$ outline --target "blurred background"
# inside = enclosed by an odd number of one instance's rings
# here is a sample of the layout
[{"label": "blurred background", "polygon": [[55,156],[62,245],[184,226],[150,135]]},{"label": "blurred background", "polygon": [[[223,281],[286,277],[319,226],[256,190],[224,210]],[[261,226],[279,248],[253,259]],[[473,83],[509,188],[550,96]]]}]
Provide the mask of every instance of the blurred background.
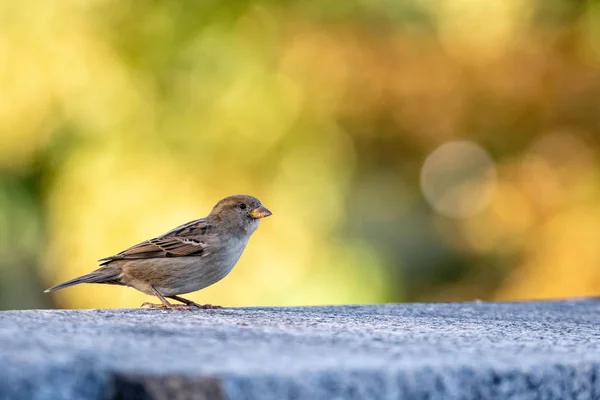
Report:
[{"label": "blurred background", "polygon": [[151,299],[132,289],[102,285],[84,285],[45,295],[42,289],[97,268],[96,260],[207,214],[219,198],[242,192],[259,197],[275,215],[263,221],[238,265],[226,279],[189,297],[199,302],[229,306],[530,299],[600,294],[600,5],[595,1],[523,0],[479,0],[187,1],[60,0],[37,2],[1,1],[0,7],[0,309],[41,308],[135,307]]}]

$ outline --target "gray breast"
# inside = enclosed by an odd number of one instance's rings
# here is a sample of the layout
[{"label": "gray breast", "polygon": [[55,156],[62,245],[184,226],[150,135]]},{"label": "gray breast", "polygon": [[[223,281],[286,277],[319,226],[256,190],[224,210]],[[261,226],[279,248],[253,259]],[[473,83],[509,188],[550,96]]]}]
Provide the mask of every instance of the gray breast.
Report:
[{"label": "gray breast", "polygon": [[172,278],[169,287],[164,287],[156,289],[165,296],[183,294],[193,292],[207,287],[219,281],[229,274],[240,258],[247,244],[247,240],[241,240],[236,238],[230,241],[220,249],[212,248],[207,248],[205,254],[199,257],[189,257],[173,258],[172,270]]}]

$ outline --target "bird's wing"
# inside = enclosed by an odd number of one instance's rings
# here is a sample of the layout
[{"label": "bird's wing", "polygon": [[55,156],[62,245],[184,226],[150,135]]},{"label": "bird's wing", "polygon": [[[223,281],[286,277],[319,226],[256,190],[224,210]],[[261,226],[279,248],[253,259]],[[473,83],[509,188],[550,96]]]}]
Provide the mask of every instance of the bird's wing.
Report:
[{"label": "bird's wing", "polygon": [[107,257],[100,260],[101,265],[106,265],[116,260],[135,259],[162,258],[171,257],[202,256],[212,236],[210,232],[212,227],[207,220],[203,218],[182,225],[158,237],[142,242],[127,249],[113,256]]}]

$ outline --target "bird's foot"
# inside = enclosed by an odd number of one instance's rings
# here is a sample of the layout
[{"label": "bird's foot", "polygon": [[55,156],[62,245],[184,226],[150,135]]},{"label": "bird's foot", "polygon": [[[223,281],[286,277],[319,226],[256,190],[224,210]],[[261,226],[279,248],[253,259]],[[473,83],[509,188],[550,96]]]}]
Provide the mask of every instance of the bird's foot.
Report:
[{"label": "bird's foot", "polygon": [[176,296],[170,296],[169,298],[177,301],[189,306],[199,309],[218,309],[222,308],[221,306],[208,304],[199,304],[191,300],[186,299],[182,297]]},{"label": "bird's foot", "polygon": [[194,302],[190,302],[186,304],[188,306],[200,309],[218,309],[223,308],[222,306],[209,304],[199,304]]},{"label": "bird's foot", "polygon": [[193,307],[183,304],[156,304],[148,302],[144,302],[140,307],[142,308],[147,307],[151,309],[170,309],[187,310],[191,310]]}]

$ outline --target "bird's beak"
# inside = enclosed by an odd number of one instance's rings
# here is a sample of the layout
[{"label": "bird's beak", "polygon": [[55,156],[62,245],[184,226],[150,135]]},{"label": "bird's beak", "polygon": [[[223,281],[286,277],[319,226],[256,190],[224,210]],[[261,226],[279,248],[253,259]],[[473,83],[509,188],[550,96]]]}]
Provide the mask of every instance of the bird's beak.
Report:
[{"label": "bird's beak", "polygon": [[261,206],[257,208],[256,208],[250,212],[250,216],[255,219],[258,219],[267,217],[273,214],[266,207],[262,206]]}]

